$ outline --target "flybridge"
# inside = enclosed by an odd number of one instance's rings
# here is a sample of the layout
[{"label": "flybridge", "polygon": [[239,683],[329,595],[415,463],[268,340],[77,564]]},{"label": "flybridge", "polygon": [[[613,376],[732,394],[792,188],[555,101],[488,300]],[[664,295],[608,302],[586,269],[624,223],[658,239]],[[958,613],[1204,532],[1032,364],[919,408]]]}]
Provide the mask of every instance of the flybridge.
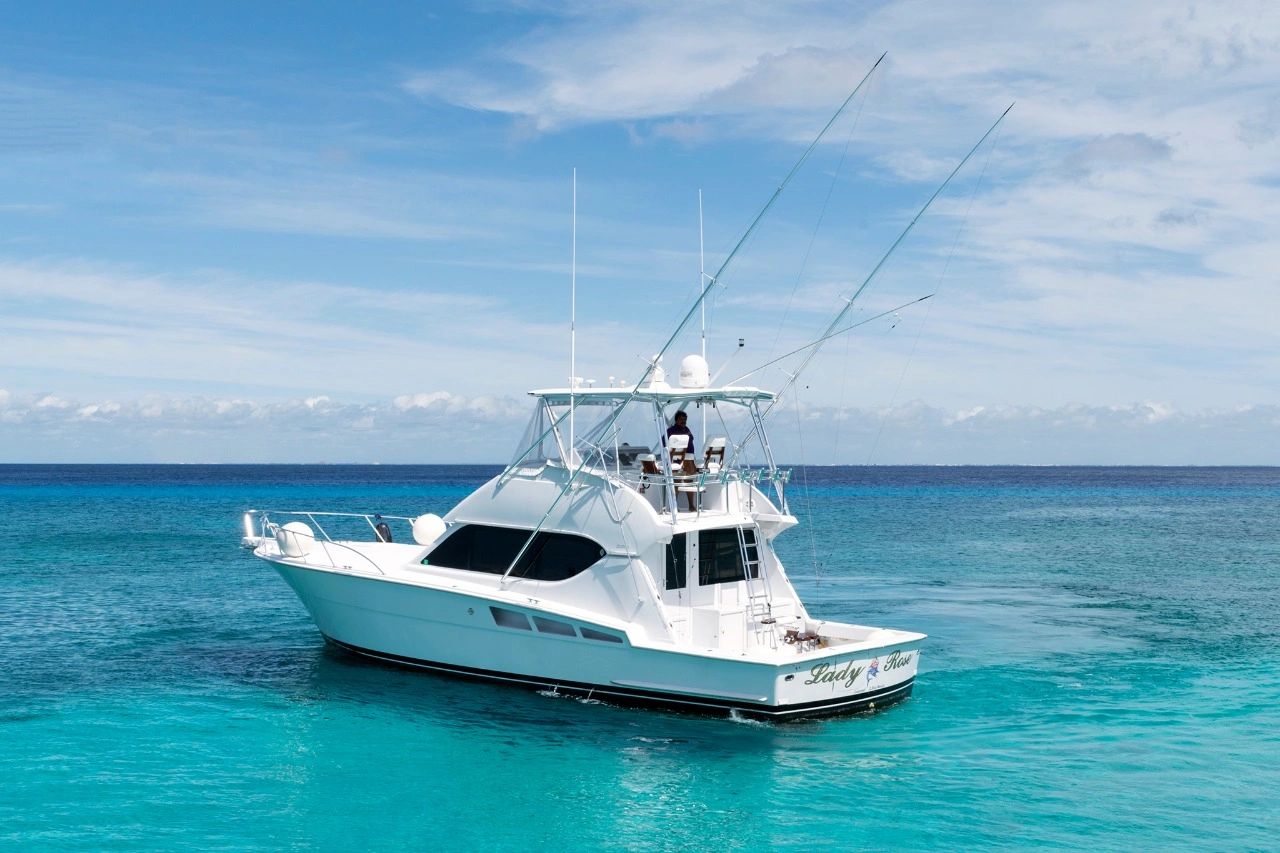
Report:
[{"label": "flybridge", "polygon": [[[775,399],[774,393],[753,387],[672,387],[660,378],[642,387],[568,388],[539,389],[529,392],[536,400],[532,417],[516,452],[501,479],[547,475],[560,484],[566,494],[580,475],[589,472],[614,486],[638,493],[660,515],[668,515],[674,525],[683,510],[697,515],[749,512],[757,495],[749,485],[772,486],[781,514],[787,516],[785,487],[790,473],[777,468],[765,434],[762,409]],[[561,484],[562,476],[541,467],[545,464],[574,472],[570,480]],[[700,425],[685,426],[689,410],[703,412]],[[578,423],[576,431],[567,429],[575,411]]]}]

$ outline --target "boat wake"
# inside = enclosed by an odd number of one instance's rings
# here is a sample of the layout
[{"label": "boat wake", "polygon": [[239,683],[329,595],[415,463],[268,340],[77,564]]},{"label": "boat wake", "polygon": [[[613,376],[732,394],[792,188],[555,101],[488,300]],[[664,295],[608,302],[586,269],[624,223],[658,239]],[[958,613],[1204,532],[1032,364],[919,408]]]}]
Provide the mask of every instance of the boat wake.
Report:
[{"label": "boat wake", "polygon": [[730,709],[728,718],[731,722],[756,727],[772,728],[773,724],[766,720],[752,718],[744,716],[736,709]]},{"label": "boat wake", "polygon": [[581,695],[570,693],[562,693],[555,689],[543,689],[535,692],[544,697],[570,700],[586,705],[600,705],[605,704],[603,700],[593,698],[589,696]]}]

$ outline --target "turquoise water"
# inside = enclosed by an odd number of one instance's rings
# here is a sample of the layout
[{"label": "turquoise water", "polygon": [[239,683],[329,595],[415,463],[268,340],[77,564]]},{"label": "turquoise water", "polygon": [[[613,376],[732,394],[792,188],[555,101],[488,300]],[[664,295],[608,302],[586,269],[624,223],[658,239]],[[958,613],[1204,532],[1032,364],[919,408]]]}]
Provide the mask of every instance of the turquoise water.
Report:
[{"label": "turquoise water", "polygon": [[618,708],[382,667],[327,649],[283,580],[236,547],[244,508],[319,508],[409,515],[446,509],[494,470],[462,467],[0,466],[0,846],[12,849],[488,848],[741,849],[1278,849],[1280,808],[1280,469],[823,468],[795,475],[792,506],[806,524],[778,541],[801,593],[817,615],[929,632],[914,698],[873,716],[776,725]]}]

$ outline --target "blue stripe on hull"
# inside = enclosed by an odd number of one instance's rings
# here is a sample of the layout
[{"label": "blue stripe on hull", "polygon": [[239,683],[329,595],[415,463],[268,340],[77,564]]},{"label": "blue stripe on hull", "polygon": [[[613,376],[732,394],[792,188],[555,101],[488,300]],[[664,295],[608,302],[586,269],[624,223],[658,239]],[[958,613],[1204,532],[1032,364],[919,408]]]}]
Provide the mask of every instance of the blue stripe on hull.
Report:
[{"label": "blue stripe on hull", "polygon": [[536,676],[522,675],[413,658],[362,648],[324,635],[328,642],[351,653],[389,663],[419,669],[426,669],[454,676],[513,684],[533,689],[550,689],[623,704],[670,708],[689,712],[712,713],[736,711],[745,716],[763,719],[785,720],[858,713],[885,707],[906,699],[913,689],[914,677],[903,683],[849,697],[841,697],[783,706],[776,706],[708,697],[700,697],[607,685],[542,679]]}]

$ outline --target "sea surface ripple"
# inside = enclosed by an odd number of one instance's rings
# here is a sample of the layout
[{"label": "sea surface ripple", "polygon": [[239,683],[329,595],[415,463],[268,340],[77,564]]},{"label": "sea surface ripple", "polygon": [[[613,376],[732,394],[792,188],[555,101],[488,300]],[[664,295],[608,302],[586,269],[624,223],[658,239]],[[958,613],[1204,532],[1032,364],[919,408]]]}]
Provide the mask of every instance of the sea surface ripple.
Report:
[{"label": "sea surface ripple", "polygon": [[1280,468],[811,468],[793,475],[790,504],[803,523],[777,544],[811,612],[822,617],[928,632],[915,696],[874,715],[790,724],[764,724],[632,709],[439,677],[364,662],[327,647],[283,580],[238,547],[240,515],[246,508],[327,509],[406,515],[444,511],[497,470],[489,466],[0,466],[0,846],[12,849],[758,849],[1278,849],[1280,822]]}]

